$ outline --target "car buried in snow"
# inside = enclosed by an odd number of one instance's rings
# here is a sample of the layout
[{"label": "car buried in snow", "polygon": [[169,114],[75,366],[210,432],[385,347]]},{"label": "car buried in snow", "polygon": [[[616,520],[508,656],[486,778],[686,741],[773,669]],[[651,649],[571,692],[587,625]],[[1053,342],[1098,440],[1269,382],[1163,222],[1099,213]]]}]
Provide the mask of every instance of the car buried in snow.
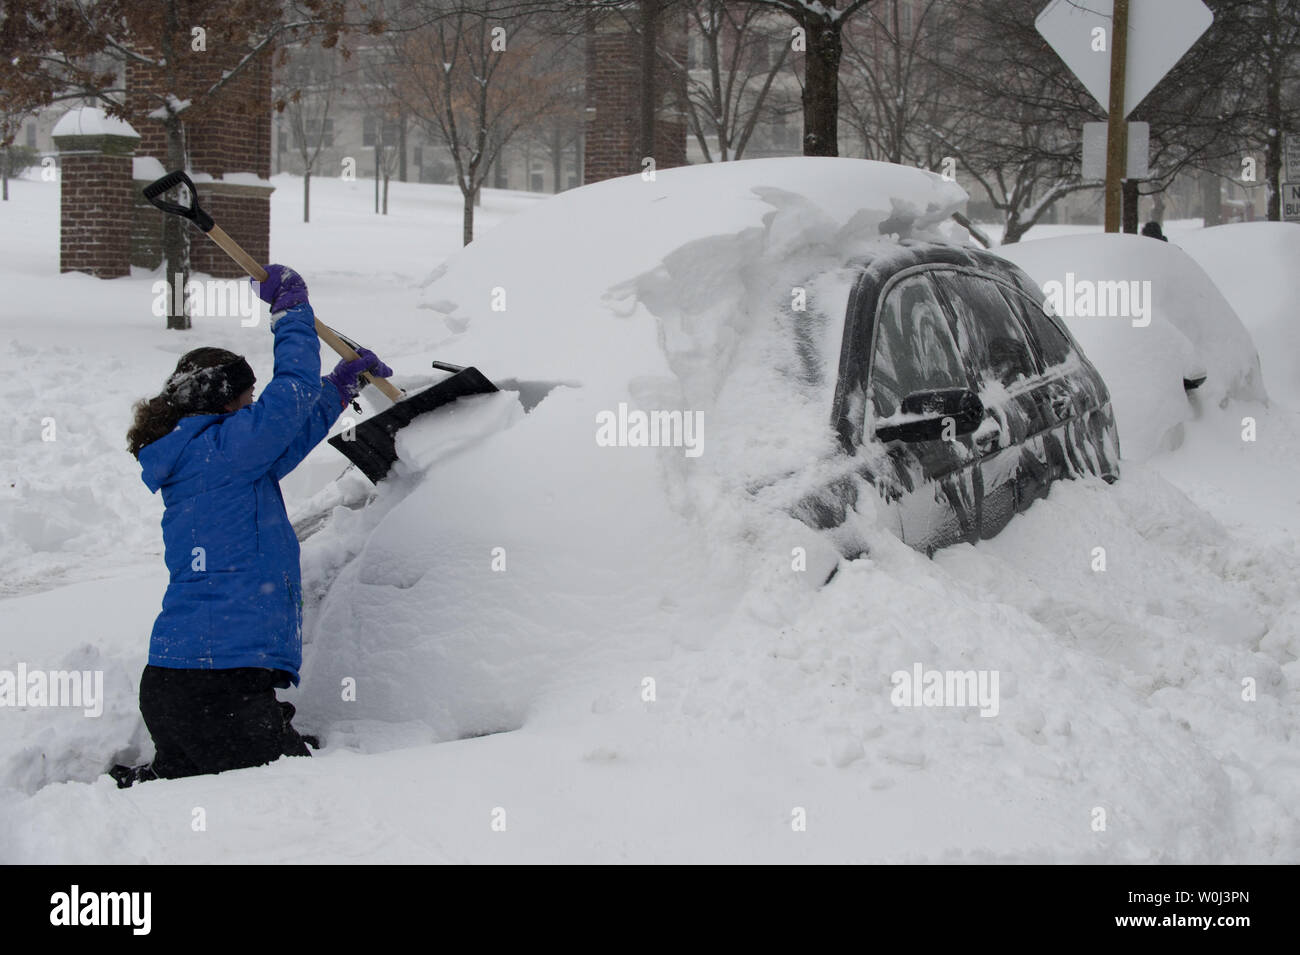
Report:
[{"label": "car buried in snow", "polygon": [[[853,457],[856,473],[877,491],[889,529],[911,546],[928,554],[943,546],[993,537],[1060,479],[1094,475],[1113,483],[1119,476],[1119,443],[1107,386],[1063,323],[1046,307],[1043,291],[1017,266],[988,252],[932,242],[902,241],[853,266],[859,272],[847,303],[831,418],[842,451]],[[817,529],[836,529],[859,502],[861,483],[843,476],[800,501],[795,515]]]}]

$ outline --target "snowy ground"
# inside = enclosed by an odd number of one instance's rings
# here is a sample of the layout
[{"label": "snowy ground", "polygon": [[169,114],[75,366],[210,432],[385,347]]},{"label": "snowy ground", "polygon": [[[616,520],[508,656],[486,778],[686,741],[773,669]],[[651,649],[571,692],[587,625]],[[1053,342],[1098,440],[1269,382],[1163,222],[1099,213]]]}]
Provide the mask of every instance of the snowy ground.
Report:
[{"label": "snowy ground", "polygon": [[[1195,256],[1244,247],[1257,253],[1213,278],[1257,341],[1272,402],[1198,406],[1178,450],[1126,464],[1121,482],[1061,484],[993,541],[947,549],[930,561],[868,525],[871,557],[849,564],[822,590],[788,587],[769,566],[711,607],[675,606],[654,579],[627,600],[658,602],[655,632],[629,632],[558,675],[490,735],[450,740],[438,720],[399,713],[342,721],[311,697],[312,652],[337,660],[341,647],[310,618],[303,714],[327,739],[317,758],[121,791],[98,775],[111,759],[148,753],[134,694],[165,579],[158,522],[162,512],[123,446],[131,401],[154,392],[183,350],[212,343],[246,353],[263,383],[270,375],[270,335],[227,318],[198,319],[191,333],[166,332],[151,312],[151,274],[108,282],[57,273],[57,186],[25,180],[0,214],[2,392],[9,407],[0,500],[0,668],[103,669],[104,715],[38,708],[0,710],[0,862],[995,861],[1300,862],[1300,754],[1294,740],[1300,680],[1300,490],[1300,389],[1294,388],[1294,307],[1283,293],[1300,260],[1294,233],[1250,227],[1222,241],[1184,226],[1169,232]],[[304,272],[320,316],[371,347],[415,383],[436,356],[510,368],[506,341],[495,355],[462,355],[454,313],[421,288],[432,269],[459,246],[459,196],[448,188],[395,184],[388,221],[372,215],[367,183],[313,182],[313,223],[302,225],[299,181],[280,176],[272,206],[273,257]],[[901,709],[890,704],[888,674],[913,666],[998,669],[1002,683],[998,718],[958,709]],[[346,549],[378,526],[426,521],[416,495],[336,514],[334,526],[303,548],[307,580],[355,557]],[[291,514],[343,470],[335,451],[322,446],[284,485]],[[377,619],[372,640],[358,636],[356,667],[381,672],[409,662],[382,642],[390,620]],[[539,198],[490,192],[481,209],[480,234]],[[498,480],[463,457],[423,494]],[[485,444],[482,459],[528,472],[504,440]],[[524,449],[539,421],[497,420]],[[470,646],[445,669],[484,679]],[[428,541],[433,578],[456,542]],[[384,554],[371,535],[356,573],[383,563]],[[571,531],[598,556],[604,543],[597,526]],[[484,648],[530,658],[548,650],[516,643]],[[683,553],[673,576],[714,572]],[[554,410],[583,399],[577,388],[547,397]],[[565,596],[539,601],[538,618],[565,609]],[[1251,273],[1249,258],[1276,247],[1267,269]],[[1245,415],[1257,419],[1258,441],[1240,440]],[[536,508],[547,507],[546,475],[538,473]],[[1107,572],[1094,572],[1094,548],[1107,548]],[[655,679],[656,701],[642,699],[644,678]],[[195,807],[205,809],[206,830],[191,828]],[[458,608],[430,628],[462,624]],[[1257,699],[1242,700],[1244,679],[1255,681]],[[799,808],[806,812],[807,831],[791,829]]]}]

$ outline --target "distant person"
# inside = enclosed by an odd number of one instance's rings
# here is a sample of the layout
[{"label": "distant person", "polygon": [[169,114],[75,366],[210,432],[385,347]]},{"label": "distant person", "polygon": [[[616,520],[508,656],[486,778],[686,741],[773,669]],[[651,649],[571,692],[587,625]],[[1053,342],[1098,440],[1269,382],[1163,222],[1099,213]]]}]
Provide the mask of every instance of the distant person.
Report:
[{"label": "distant person", "polygon": [[127,443],[151,492],[162,491],[165,561],[171,578],[151,635],[148,661],[140,680],[139,705],[157,752],[151,765],[110,769],[120,788],[137,781],[198,775],[264,764],[285,755],[311,756],[305,740],[292,726],[293,705],[278,701],[275,690],[300,682],[302,605],[299,546],[278,485],[322,439],[361,387],[360,376],[367,370],[385,378],[393,372],[365,348],[357,359],[339,362],[331,374],[321,379],[319,346],[305,284],[296,271],[269,264],[267,281],[254,286],[270,307],[274,347],[274,376],[255,403],[253,399],[254,374],[244,357],[216,347],[197,348],[184,354],[159,395],[136,403]]},{"label": "distant person", "polygon": [[1163,241],[1169,241],[1164,234],[1160,223],[1154,220],[1146,222],[1140,233],[1144,236],[1154,238]]}]

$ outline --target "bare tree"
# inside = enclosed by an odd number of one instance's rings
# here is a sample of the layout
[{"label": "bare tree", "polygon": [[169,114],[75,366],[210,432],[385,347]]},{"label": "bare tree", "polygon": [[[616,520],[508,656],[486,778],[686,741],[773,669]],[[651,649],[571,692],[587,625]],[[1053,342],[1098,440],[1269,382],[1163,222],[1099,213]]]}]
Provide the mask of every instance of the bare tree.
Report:
[{"label": "bare tree", "polygon": [[310,181],[323,149],[332,145],[331,111],[343,89],[341,79],[341,61],[346,58],[344,52],[334,49],[323,49],[312,44],[299,44],[288,52],[287,61],[282,65],[275,107],[287,116],[290,138],[303,168],[303,222],[310,222]]},{"label": "bare tree", "polygon": [[843,56],[845,30],[856,15],[877,0],[845,0],[842,6],[837,6],[837,0],[739,0],[786,13],[795,22],[797,35],[791,38],[792,50],[800,54],[804,66],[802,95],[804,127],[803,142],[805,155],[822,156],[839,156],[838,127],[840,112],[840,69]]},{"label": "bare tree", "polygon": [[1300,0],[1254,0],[1242,5],[1241,18],[1244,27],[1239,36],[1244,42],[1251,85],[1257,92],[1255,104],[1247,119],[1247,137],[1250,145],[1265,151],[1265,177],[1267,184],[1267,215],[1270,220],[1279,221],[1281,209],[1278,185],[1282,170],[1283,131],[1300,132]]},{"label": "bare tree", "polygon": [[452,159],[463,198],[463,243],[473,241],[474,202],[491,168],[507,143],[523,128],[556,111],[572,81],[570,66],[562,54],[563,45],[530,29],[536,17],[508,0],[453,0],[440,6],[440,18],[399,36],[393,48],[397,95],[407,111],[446,147]]},{"label": "bare tree", "polygon": [[951,53],[951,41],[961,10],[948,0],[882,0],[845,32],[845,88],[850,91],[844,116],[863,138],[865,157],[891,162],[933,166],[937,157],[935,138],[924,133],[925,128],[945,125],[954,104],[945,103],[943,71],[939,68],[940,59]]},{"label": "bare tree", "polygon": [[773,93],[774,84],[783,73],[791,73],[789,33],[782,17],[774,17],[772,11],[755,4],[723,0],[688,0],[686,6],[691,28],[700,41],[701,61],[694,69],[674,60],[666,49],[659,52],[671,62],[684,87],[679,97],[686,106],[688,125],[707,162],[740,159],[760,123],[782,112],[784,106]]},{"label": "bare tree", "polygon": [[[0,159],[0,196],[4,202],[9,200],[9,180],[14,173],[22,171],[13,169],[12,152],[15,140],[24,121],[32,115],[31,111],[10,108],[6,105],[0,105]],[[8,97],[3,97],[3,90],[0,90],[0,104],[9,102]]]},{"label": "bare tree", "polygon": [[1101,182],[1083,180],[1080,175],[1082,123],[1103,117],[1101,109],[1039,36],[1033,24],[1041,4],[1038,0],[965,0],[931,22],[943,25],[948,40],[937,45],[935,57],[926,57],[940,75],[939,120],[923,123],[922,131],[942,152],[956,161],[958,170],[976,181],[993,208],[1004,217],[1004,243],[1016,243],[1058,201],[1075,192],[1099,188]]}]

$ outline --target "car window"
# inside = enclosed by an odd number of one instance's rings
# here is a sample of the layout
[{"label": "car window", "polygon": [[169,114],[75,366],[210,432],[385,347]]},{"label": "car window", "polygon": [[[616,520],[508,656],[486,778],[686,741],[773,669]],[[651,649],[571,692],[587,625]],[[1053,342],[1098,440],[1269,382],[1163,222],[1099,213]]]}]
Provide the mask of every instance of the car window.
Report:
[{"label": "car window", "polygon": [[1008,387],[1022,378],[1032,377],[1038,370],[1026,331],[1001,293],[999,284],[987,278],[956,271],[937,271],[930,273],[949,301],[957,320],[957,334],[962,351],[969,355],[981,380],[992,380]]},{"label": "car window", "polygon": [[1043,306],[1028,296],[1024,292],[1001,285],[1000,287],[1004,295],[1016,310],[1021,319],[1028,327],[1039,345],[1039,352],[1045,366],[1050,367],[1062,364],[1075,355],[1074,348],[1066,334],[1058,327],[1057,323],[1044,312]]},{"label": "car window", "polygon": [[872,357],[871,380],[872,397],[877,418],[889,417],[897,411],[904,397],[917,391],[969,387],[969,381],[947,317],[926,276],[918,273],[895,284],[886,295],[878,310],[875,348]]}]

